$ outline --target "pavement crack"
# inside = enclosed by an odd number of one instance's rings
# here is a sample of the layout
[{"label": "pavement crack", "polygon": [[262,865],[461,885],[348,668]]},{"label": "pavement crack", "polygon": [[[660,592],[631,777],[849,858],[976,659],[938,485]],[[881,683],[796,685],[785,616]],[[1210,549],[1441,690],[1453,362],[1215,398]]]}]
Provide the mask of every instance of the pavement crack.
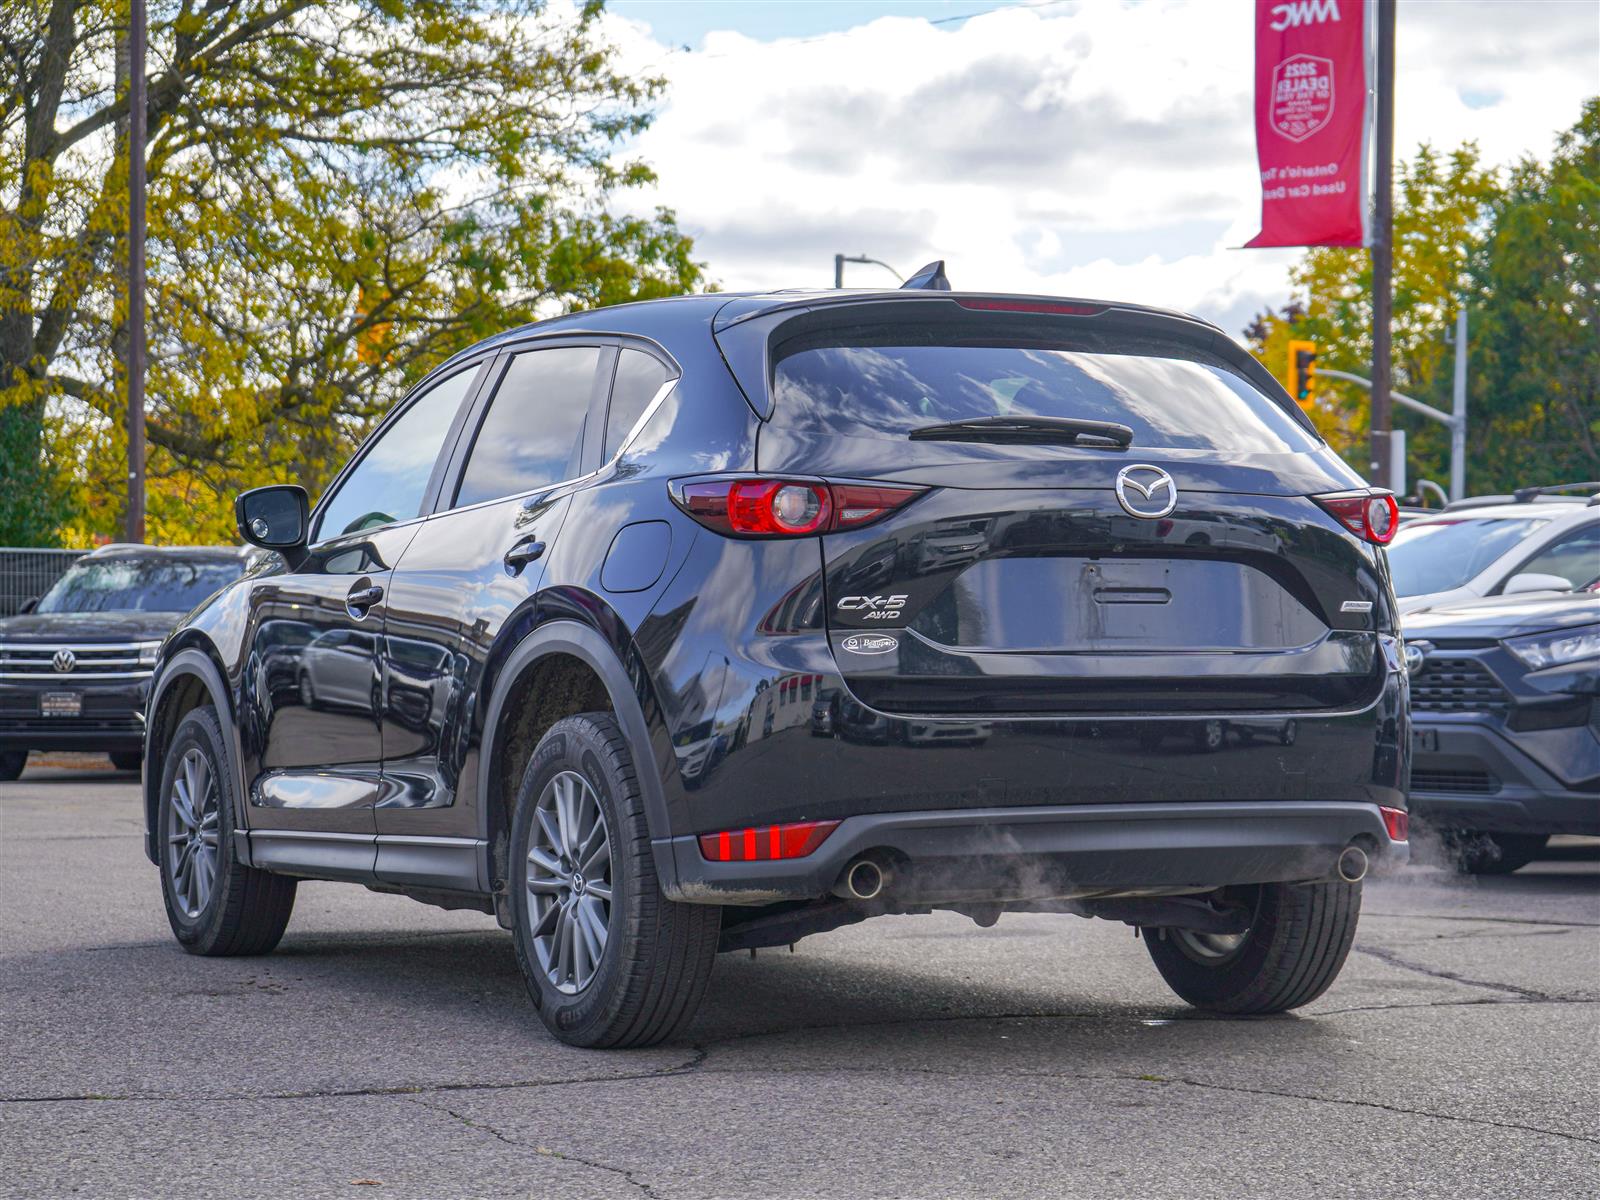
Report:
[{"label": "pavement crack", "polygon": [[459,1092],[531,1090],[616,1082],[640,1081],[682,1075],[697,1069],[705,1060],[705,1051],[697,1051],[683,1062],[653,1070],[640,1072],[498,1082],[453,1082],[340,1089],[314,1089],[265,1093],[228,1093],[204,1095],[149,1094],[143,1095],[85,1093],[39,1096],[0,1096],[0,1104],[32,1104],[90,1102],[204,1103],[398,1097],[407,1098]]},{"label": "pavement crack", "polygon": [[1365,910],[1361,914],[1363,919],[1374,917],[1423,921],[1479,922],[1539,926],[1557,926],[1571,928],[1600,928],[1600,922],[1562,921],[1539,919],[1451,914],[1394,913]]},{"label": "pavement crack", "polygon": [[508,1146],[564,1162],[570,1162],[617,1176],[639,1191],[644,1196],[659,1200],[660,1194],[647,1184],[637,1178],[634,1171],[545,1146],[524,1142],[509,1136],[491,1124],[473,1119],[445,1105],[430,1103],[412,1096],[409,1101],[431,1111],[449,1116],[466,1127],[493,1137]]},{"label": "pavement crack", "polygon": [[1434,968],[1405,959],[1385,948],[1357,945],[1354,949],[1358,952],[1380,960],[1392,966],[1431,977],[1468,986],[1499,991],[1529,999],[1547,1001],[1561,999],[1548,993],[1519,985],[1471,978],[1442,968]]},{"label": "pavement crack", "polygon": [[1257,1095],[1379,1110],[1399,1114],[1455,1122],[1488,1126],[1512,1131],[1539,1134],[1585,1144],[1600,1144],[1599,1138],[1537,1126],[1458,1114],[1442,1113],[1434,1110],[1420,1109],[1368,1100],[1314,1095],[1280,1090],[1216,1083],[1185,1077],[1164,1078],[1140,1076],[1135,1078],[1145,1082],[1178,1084],[1195,1088],[1250,1095]]},{"label": "pavement crack", "polygon": [[1583,997],[1555,997],[1539,998],[1508,995],[1504,997],[1490,996],[1447,1000],[1350,1006],[1343,1008],[1322,1010],[1304,1015],[1311,1018],[1321,1018],[1352,1014],[1422,1009],[1460,1007],[1485,1007],[1511,1005],[1594,1004],[1596,1000]]}]

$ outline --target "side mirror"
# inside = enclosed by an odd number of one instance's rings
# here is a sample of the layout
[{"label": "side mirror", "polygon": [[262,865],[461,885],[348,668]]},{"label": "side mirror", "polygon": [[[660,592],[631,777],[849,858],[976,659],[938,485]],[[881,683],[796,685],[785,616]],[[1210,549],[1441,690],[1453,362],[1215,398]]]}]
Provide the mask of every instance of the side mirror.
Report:
[{"label": "side mirror", "polygon": [[1575,585],[1566,578],[1558,575],[1541,573],[1520,573],[1511,577],[1502,590],[1502,594],[1510,595],[1542,591],[1571,591]]},{"label": "side mirror", "polygon": [[240,494],[235,501],[235,512],[238,531],[242,539],[251,545],[289,555],[305,547],[308,538],[309,506],[307,492],[297,484],[263,486]]},{"label": "side mirror", "polygon": [[36,609],[40,599],[37,595],[24,600],[19,607],[18,614],[25,614],[32,613]]}]

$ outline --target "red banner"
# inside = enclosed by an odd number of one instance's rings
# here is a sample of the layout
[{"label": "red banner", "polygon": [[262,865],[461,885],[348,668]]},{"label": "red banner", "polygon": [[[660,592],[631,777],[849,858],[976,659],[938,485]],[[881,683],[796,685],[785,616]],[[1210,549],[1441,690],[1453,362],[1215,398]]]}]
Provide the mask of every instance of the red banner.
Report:
[{"label": "red banner", "polygon": [[1256,0],[1255,59],[1255,126],[1262,191],[1262,230],[1247,246],[1359,246],[1365,243],[1368,106],[1367,0]]}]

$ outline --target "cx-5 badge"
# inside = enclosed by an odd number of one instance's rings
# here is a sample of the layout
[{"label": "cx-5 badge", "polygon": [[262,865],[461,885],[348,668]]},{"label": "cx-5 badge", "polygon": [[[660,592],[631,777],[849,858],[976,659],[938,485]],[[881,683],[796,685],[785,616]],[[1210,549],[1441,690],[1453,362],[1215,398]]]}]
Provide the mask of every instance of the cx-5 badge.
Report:
[{"label": "cx-5 badge", "polygon": [[[1171,476],[1161,468],[1146,464],[1135,464],[1124,467],[1118,472],[1115,482],[1115,493],[1121,507],[1132,516],[1148,519],[1164,518],[1174,510],[1177,500],[1176,486]],[[1140,498],[1137,504],[1130,497],[1131,492]]]},{"label": "cx-5 badge", "polygon": [[855,634],[847,637],[841,643],[844,649],[854,654],[882,654],[896,650],[898,646],[898,639],[889,635]]},{"label": "cx-5 badge", "polygon": [[835,605],[840,612],[861,613],[861,619],[868,620],[893,621],[899,619],[908,599],[908,595],[891,595],[887,596],[846,596]]}]

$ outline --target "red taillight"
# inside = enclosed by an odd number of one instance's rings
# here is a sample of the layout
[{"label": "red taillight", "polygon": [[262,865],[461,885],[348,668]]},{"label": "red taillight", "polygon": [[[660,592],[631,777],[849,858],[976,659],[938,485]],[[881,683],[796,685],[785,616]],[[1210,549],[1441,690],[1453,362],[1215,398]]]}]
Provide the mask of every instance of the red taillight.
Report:
[{"label": "red taillight", "polygon": [[1398,506],[1392,493],[1360,492],[1311,497],[1312,499],[1354,533],[1373,544],[1383,546],[1392,541],[1399,524]]},{"label": "red taillight", "polygon": [[1396,842],[1408,841],[1409,823],[1408,813],[1404,810],[1388,807],[1380,806],[1380,812],[1383,818],[1389,839]]},{"label": "red taillight", "polygon": [[983,299],[966,297],[956,300],[957,305],[969,310],[1064,315],[1097,315],[1105,311],[1105,305],[1023,300],[995,299]]},{"label": "red taillight", "polygon": [[924,488],[887,485],[847,484],[773,478],[679,480],[672,487],[672,496],[682,509],[702,524],[721,533],[746,537],[806,536],[868,525],[925,492]]},{"label": "red taillight", "polygon": [[713,862],[764,861],[803,858],[815,851],[839,824],[838,820],[799,822],[701,834],[698,839],[703,858]]}]

